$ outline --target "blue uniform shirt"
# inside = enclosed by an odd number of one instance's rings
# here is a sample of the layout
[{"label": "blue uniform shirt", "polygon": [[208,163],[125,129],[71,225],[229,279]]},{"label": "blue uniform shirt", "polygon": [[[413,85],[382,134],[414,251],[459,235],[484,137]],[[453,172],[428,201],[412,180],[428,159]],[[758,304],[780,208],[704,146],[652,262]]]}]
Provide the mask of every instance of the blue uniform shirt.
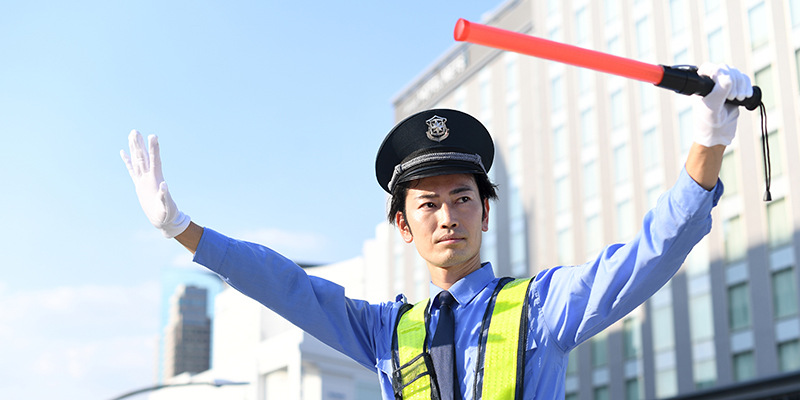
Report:
[{"label": "blue uniform shirt", "polygon": [[[525,355],[524,399],[563,399],[565,373],[569,351],[623,317],[649,298],[675,274],[692,248],[711,228],[710,212],[723,192],[721,182],[709,192],[695,183],[683,169],[675,186],[661,196],[656,207],[645,216],[642,228],[630,243],[607,246],[597,258],[579,266],[556,267],[540,272],[531,286],[528,313],[529,329]],[[309,275],[294,263],[266,247],[225,237],[206,227],[197,250],[194,260],[220,275],[230,285],[266,306],[307,332],[366,367],[377,371],[384,399],[394,399],[391,383],[392,334],[400,302],[373,304],[346,297],[342,286]],[[479,330],[487,303],[499,279],[495,277],[490,264],[486,264],[449,288],[459,305],[455,307],[457,363],[460,388],[464,399],[472,399]],[[438,304],[433,304],[430,331],[435,332],[438,316]],[[431,299],[442,289],[431,285]]]}]

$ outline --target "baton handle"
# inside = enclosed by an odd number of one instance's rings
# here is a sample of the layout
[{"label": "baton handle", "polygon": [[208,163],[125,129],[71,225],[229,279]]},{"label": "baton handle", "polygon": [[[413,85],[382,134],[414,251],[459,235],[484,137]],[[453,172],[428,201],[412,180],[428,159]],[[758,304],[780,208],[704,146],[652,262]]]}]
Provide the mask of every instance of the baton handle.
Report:
[{"label": "baton handle", "polygon": [[[698,75],[696,67],[672,67],[650,64],[630,59],[519,33],[459,19],[454,30],[454,39],[545,59],[646,82],[684,94],[705,96],[714,88],[714,82],[710,77]],[[749,111],[757,108],[761,101],[761,89],[753,85],[753,96],[742,101],[728,99],[727,103],[746,107]]]},{"label": "baton handle", "polygon": [[[661,65],[664,72],[663,77],[659,83],[655,84],[656,86],[672,90],[678,93],[686,95],[691,95],[696,94],[704,97],[711,92],[715,84],[712,78],[697,73],[697,67],[691,66],[676,66],[672,67]],[[762,92],[758,86],[753,86],[753,95],[743,100],[727,100],[726,103],[738,106],[743,106],[748,110],[753,110],[757,108],[761,102]]]}]

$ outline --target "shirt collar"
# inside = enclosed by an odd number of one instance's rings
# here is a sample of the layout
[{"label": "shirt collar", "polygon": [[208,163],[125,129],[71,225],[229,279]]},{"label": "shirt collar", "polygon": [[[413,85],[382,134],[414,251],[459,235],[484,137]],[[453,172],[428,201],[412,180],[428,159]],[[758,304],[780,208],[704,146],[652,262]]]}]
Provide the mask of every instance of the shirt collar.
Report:
[{"label": "shirt collar", "polygon": [[[464,305],[472,301],[478,293],[486,287],[491,282],[495,279],[494,271],[490,263],[486,262],[477,270],[471,273],[458,281],[450,287],[449,291],[453,296],[459,305]],[[444,290],[431,282],[429,285],[431,295],[430,298],[433,306],[438,308],[438,301],[435,301],[437,295]]]}]

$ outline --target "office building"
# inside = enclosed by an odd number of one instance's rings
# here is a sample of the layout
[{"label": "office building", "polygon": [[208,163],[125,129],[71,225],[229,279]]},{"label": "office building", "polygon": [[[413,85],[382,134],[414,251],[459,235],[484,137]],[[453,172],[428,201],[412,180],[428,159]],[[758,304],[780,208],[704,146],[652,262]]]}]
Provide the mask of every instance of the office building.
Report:
[{"label": "office building", "polygon": [[180,285],[170,299],[170,318],[164,333],[165,350],[164,357],[164,377],[169,378],[186,372],[197,373],[210,369],[211,326],[211,321],[207,314],[207,290],[194,286]]}]

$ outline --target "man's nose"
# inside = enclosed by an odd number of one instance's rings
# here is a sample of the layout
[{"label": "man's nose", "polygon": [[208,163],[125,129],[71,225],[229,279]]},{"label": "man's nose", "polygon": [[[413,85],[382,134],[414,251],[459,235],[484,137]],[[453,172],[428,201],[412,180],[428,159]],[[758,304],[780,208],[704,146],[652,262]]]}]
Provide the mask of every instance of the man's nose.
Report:
[{"label": "man's nose", "polygon": [[458,226],[457,218],[454,214],[454,210],[450,206],[446,204],[441,207],[439,211],[440,217],[440,224],[442,228],[453,228]]}]

